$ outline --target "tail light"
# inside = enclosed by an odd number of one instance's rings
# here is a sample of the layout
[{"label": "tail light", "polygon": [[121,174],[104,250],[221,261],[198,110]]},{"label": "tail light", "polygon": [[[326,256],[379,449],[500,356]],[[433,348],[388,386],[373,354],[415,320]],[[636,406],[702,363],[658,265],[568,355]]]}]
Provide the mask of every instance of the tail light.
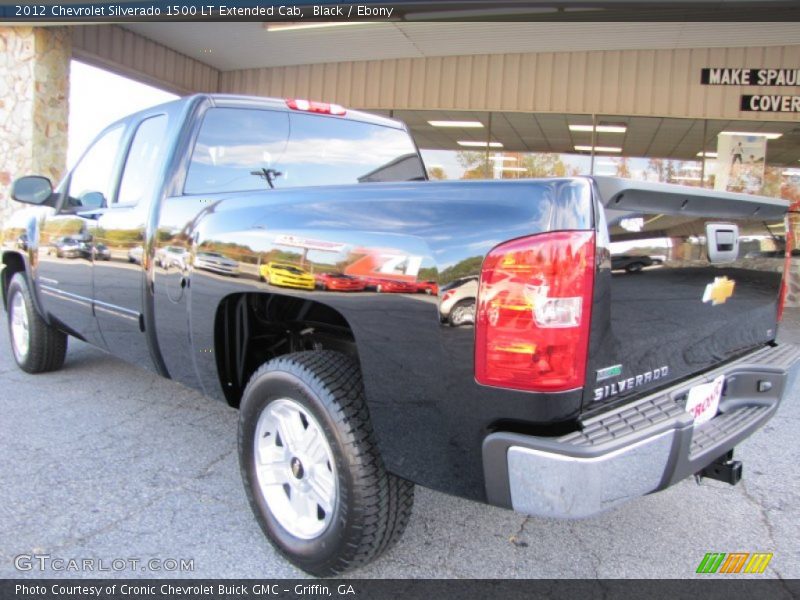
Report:
[{"label": "tail light", "polygon": [[336,116],[344,116],[346,113],[346,109],[339,105],[327,103],[312,101],[301,99],[286,99],[286,104],[290,109],[295,110],[315,113],[320,114],[326,114]]},{"label": "tail light", "polygon": [[484,261],[480,279],[476,320],[475,376],[479,384],[529,391],[564,391],[584,386],[594,275],[595,237],[592,231],[567,231],[541,234],[508,242],[493,249]]},{"label": "tail light", "polygon": [[448,290],[443,294],[441,302],[442,301],[443,302],[448,300],[455,294],[455,290]]},{"label": "tail light", "polygon": [[777,322],[781,321],[789,289],[791,273],[791,258],[794,247],[794,238],[792,226],[793,226],[792,219],[787,215],[784,267],[778,303],[777,318]]}]

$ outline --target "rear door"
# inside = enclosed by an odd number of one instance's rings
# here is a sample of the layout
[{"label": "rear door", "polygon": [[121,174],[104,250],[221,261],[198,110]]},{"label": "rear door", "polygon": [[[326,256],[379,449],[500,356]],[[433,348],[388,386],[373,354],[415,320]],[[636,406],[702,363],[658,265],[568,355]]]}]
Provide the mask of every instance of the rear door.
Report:
[{"label": "rear door", "polygon": [[127,146],[117,191],[106,208],[97,212],[95,219],[94,242],[106,246],[110,254],[109,260],[98,260],[95,255],[94,268],[94,307],[100,330],[110,352],[124,359],[150,369],[154,368],[144,331],[143,308],[145,293],[145,270],[147,253],[143,251],[141,263],[131,262],[128,255],[132,249],[144,246],[150,209],[161,183],[159,177],[167,148],[167,114],[152,114],[131,125],[133,131]]},{"label": "rear door", "polygon": [[[787,203],[777,200],[670,186],[641,184],[642,189],[624,189],[637,183],[598,179],[598,189],[601,202],[599,253],[604,259],[597,281],[584,408],[591,408],[634,397],[672,381],[692,375],[739,356],[775,338],[778,302],[782,278],[786,235],[784,217]],[[605,220],[609,237],[603,241],[604,225]]]}]

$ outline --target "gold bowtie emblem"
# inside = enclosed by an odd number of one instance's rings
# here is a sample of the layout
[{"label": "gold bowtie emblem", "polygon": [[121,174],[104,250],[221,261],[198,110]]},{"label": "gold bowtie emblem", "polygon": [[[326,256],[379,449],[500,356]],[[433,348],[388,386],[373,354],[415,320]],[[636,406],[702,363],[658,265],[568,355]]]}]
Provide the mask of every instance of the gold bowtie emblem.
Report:
[{"label": "gold bowtie emblem", "polygon": [[713,283],[707,284],[702,300],[704,303],[711,302],[713,306],[723,304],[733,295],[735,286],[735,281],[724,276],[715,278]]}]

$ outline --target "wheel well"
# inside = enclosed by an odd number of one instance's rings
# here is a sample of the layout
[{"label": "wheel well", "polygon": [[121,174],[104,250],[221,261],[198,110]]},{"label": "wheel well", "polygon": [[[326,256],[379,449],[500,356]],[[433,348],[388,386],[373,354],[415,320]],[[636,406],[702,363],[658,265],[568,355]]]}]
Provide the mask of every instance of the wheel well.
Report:
[{"label": "wheel well", "polygon": [[219,377],[228,402],[232,406],[238,407],[244,389],[252,374],[266,361],[285,354],[307,350],[334,350],[351,356],[358,361],[355,339],[349,323],[336,309],[313,300],[277,294],[257,293],[241,293],[226,297],[219,305],[215,320],[214,349]]},{"label": "wheel well", "polygon": [[21,255],[15,252],[4,252],[2,261],[4,266],[2,273],[2,293],[3,307],[7,307],[7,302],[8,288],[12,278],[15,273],[25,271],[25,264]]}]

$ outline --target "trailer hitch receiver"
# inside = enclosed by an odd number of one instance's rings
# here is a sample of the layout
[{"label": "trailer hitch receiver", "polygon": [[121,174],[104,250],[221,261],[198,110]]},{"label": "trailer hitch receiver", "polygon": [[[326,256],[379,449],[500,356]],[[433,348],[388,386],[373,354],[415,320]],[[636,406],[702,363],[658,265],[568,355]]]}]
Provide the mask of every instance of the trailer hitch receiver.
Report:
[{"label": "trailer hitch receiver", "polygon": [[741,480],[742,474],[742,462],[733,460],[733,450],[720,457],[696,474],[698,482],[703,478],[708,478],[724,482],[734,486]]}]

